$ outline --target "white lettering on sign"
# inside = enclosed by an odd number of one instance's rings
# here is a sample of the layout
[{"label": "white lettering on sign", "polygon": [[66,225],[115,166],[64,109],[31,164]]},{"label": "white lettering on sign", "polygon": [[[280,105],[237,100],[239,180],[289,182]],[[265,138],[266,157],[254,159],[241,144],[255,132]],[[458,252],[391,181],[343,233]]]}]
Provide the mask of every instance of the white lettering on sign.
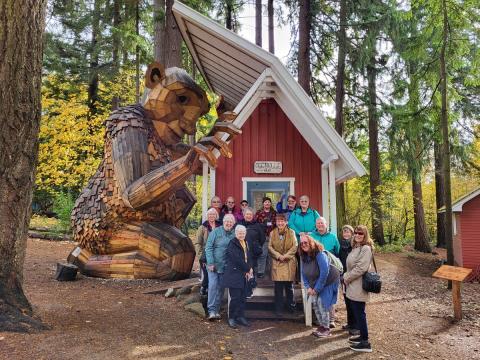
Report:
[{"label": "white lettering on sign", "polygon": [[276,161],[256,161],[254,164],[254,172],[256,173],[260,173],[265,174],[263,173],[272,174],[278,174],[282,173],[282,162]]}]

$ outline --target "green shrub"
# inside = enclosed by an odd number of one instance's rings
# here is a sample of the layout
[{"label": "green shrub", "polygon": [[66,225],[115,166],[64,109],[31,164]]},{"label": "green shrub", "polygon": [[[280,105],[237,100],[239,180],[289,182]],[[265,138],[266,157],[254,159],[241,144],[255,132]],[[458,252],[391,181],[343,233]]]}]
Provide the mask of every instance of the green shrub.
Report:
[{"label": "green shrub", "polygon": [[68,231],[70,228],[70,218],[71,214],[75,201],[74,197],[69,193],[64,193],[60,192],[55,195],[53,206],[53,210],[57,216],[59,220],[59,225],[64,231]]}]

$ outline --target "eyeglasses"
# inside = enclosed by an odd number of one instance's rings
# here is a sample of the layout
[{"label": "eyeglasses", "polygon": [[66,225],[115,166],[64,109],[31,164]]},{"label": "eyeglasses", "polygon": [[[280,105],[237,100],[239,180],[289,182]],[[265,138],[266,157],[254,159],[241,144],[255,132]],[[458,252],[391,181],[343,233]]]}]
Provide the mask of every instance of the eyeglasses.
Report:
[{"label": "eyeglasses", "polygon": [[362,232],[355,231],[354,233],[355,235],[359,235],[363,236],[365,234]]},{"label": "eyeglasses", "polygon": [[300,245],[305,245],[310,244],[306,241],[302,241],[301,240]]},{"label": "eyeglasses", "polygon": [[236,202],[231,201],[227,201],[228,204],[233,204]]}]

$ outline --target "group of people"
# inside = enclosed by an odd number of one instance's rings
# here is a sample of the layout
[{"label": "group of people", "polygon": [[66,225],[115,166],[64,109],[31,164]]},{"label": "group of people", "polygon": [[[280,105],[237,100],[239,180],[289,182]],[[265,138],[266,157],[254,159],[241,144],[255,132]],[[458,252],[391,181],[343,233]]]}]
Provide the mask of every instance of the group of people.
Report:
[{"label": "group of people", "polygon": [[369,270],[373,255],[373,244],[366,226],[359,225],[354,228],[349,225],[343,225],[341,239],[329,231],[327,221],[315,210],[311,208],[308,196],[304,195],[299,198],[298,204],[295,196],[291,195],[287,197],[287,207],[283,207],[283,196],[274,208],[270,198],[264,196],[261,209],[254,211],[244,199],[237,208],[234,197],[229,196],[224,203],[215,195],[211,200],[211,205],[206,215],[206,220],[198,229],[195,245],[202,273],[201,295],[207,295],[208,320],[220,319],[220,308],[225,288],[229,291],[228,323],[230,327],[249,326],[245,313],[246,299],[251,296],[257,280],[269,274],[274,284],[274,299],[273,309],[277,317],[282,317],[284,311],[294,312],[296,307],[294,299],[294,282],[302,281],[309,301],[311,301],[318,325],[312,334],[320,338],[331,337],[331,328],[335,327],[335,305],[341,288],[347,311],[347,323],[341,327],[350,333],[350,348],[356,351],[371,352],[365,309],[365,305],[369,298],[369,293],[362,289],[362,275]]}]

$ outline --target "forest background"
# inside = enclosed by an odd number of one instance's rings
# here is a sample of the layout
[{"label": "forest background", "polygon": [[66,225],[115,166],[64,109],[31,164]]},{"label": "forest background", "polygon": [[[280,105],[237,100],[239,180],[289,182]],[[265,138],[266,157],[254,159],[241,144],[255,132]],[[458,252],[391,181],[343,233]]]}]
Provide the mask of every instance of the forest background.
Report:
[{"label": "forest background", "polygon": [[[290,28],[290,50],[285,64],[318,106],[324,109],[336,109],[328,119],[363,163],[370,174],[350,181],[337,189],[339,224],[365,224],[371,228],[376,242],[386,250],[399,250],[409,243],[420,251],[430,251],[432,246],[445,247],[444,218],[436,214],[445,204],[443,160],[446,154],[451,166],[451,191],[454,199],[480,186],[480,56],[479,52],[480,0],[433,0],[403,1],[381,0],[334,1],[286,0],[188,0],[186,4],[237,32],[243,27],[241,13],[248,7],[255,7],[255,43],[275,53],[275,40],[274,28],[282,25]],[[68,232],[70,211],[76,198],[101,161],[103,153],[104,122],[114,108],[140,101],[143,90],[143,71],[150,62],[157,60],[168,66],[184,67],[200,84],[205,85],[180,37],[171,13],[172,0],[52,0],[48,2],[44,52],[39,160],[33,206],[37,216],[56,212],[63,230]],[[198,122],[196,140],[207,133],[216,119],[215,108]],[[198,202],[189,217],[184,230],[195,229],[202,216]],[[442,115],[448,116],[448,152],[444,152],[441,126]],[[197,177],[190,180],[188,186],[200,197],[202,180]],[[262,27],[267,29],[268,39],[262,39]],[[217,95],[209,93],[212,104]],[[191,136],[184,141],[194,143]]]}]

